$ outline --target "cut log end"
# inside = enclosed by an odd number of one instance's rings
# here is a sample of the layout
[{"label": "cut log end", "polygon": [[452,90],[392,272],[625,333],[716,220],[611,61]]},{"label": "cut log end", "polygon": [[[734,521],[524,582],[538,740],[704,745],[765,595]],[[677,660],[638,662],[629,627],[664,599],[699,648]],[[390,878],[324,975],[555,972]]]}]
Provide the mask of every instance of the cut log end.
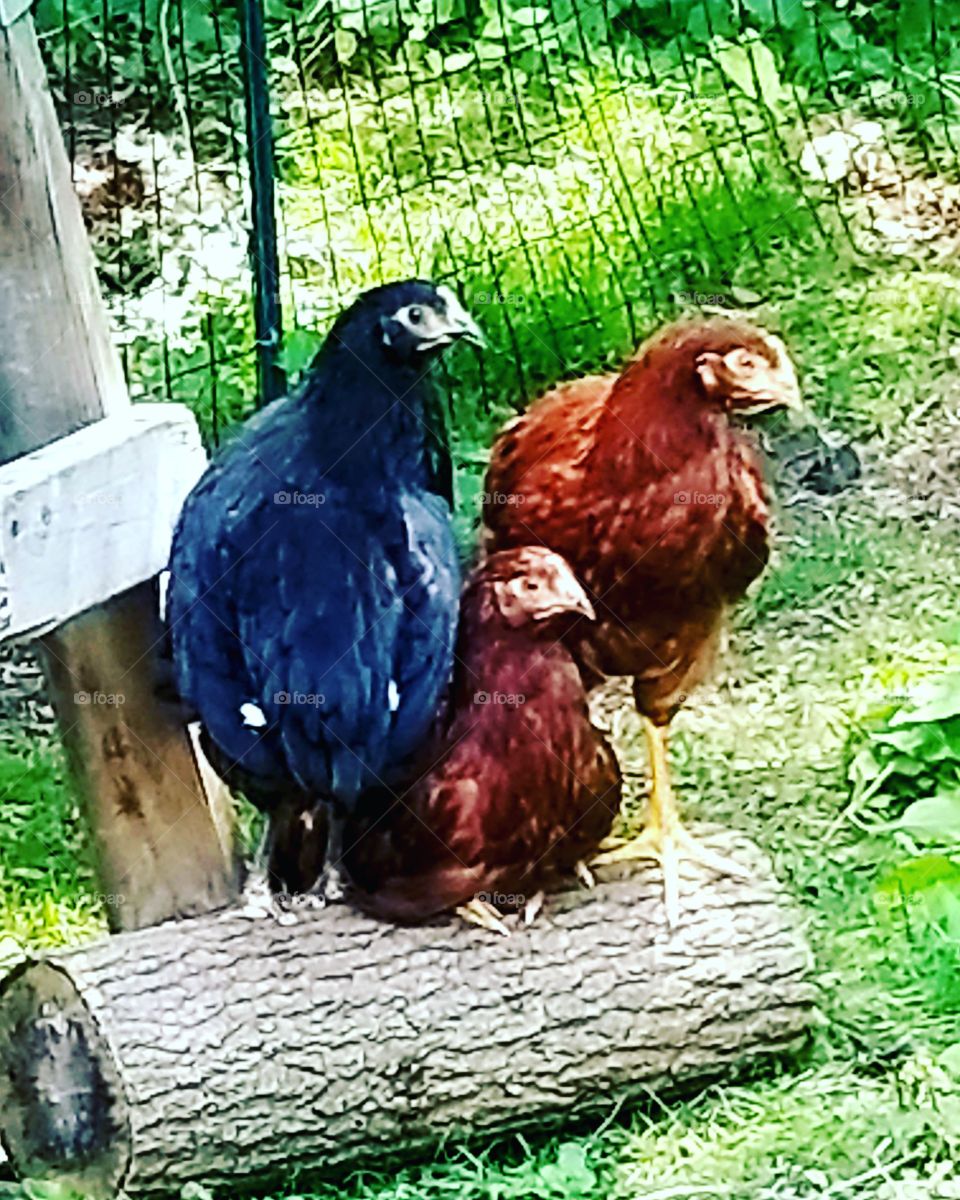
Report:
[{"label": "cut log end", "polygon": [[128,1154],[127,1113],[116,1065],[77,986],[66,973],[51,964],[39,963],[11,974],[0,993],[0,1141],[22,1177],[54,1178],[80,1191],[100,1195],[111,1194],[121,1177]]},{"label": "cut log end", "polygon": [[497,937],[451,918],[415,928],[390,928],[342,906],[322,911],[304,907],[284,921],[253,906],[120,935],[87,948],[21,967],[0,987],[0,1134],[18,1174],[73,1184],[92,1196],[161,1194],[197,1180],[228,1191],[297,1170],[330,1175],[373,1160],[422,1153],[446,1138],[550,1127],[645,1095],[689,1090],[764,1055],[785,1053],[804,1038],[814,1009],[808,957],[796,917],[755,846],[711,834],[707,843],[751,867],[751,880],[701,875],[685,884],[683,921],[672,931],[665,927],[660,872],[637,864],[603,876],[592,892],[572,889],[549,896],[545,910],[528,929],[517,919],[511,938]]}]

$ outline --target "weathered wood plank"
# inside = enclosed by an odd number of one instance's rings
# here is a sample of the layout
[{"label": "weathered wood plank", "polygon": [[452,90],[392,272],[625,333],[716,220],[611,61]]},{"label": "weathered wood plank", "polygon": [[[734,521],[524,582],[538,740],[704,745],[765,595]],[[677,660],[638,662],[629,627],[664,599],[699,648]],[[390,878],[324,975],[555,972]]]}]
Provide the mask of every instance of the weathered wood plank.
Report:
[{"label": "weathered wood plank", "polygon": [[44,633],[114,595],[156,575],[167,565],[172,530],[184,499],[204,469],[207,460],[193,416],[185,407],[169,404],[137,405],[0,467],[0,638]]},{"label": "weathered wood plank", "polygon": [[[80,572],[98,595],[122,593],[46,635],[42,641],[49,693],[101,853],[103,893],[124,897],[108,909],[113,925],[130,927],[221,906],[235,891],[235,868],[224,831],[229,825],[223,790],[207,796],[180,710],[154,696],[163,669],[156,652],[161,642],[154,585],[146,582],[124,591],[141,568],[120,560],[97,561],[107,551],[109,512],[103,512],[104,545],[92,548]],[[129,402],[98,289],[94,265],[30,16],[25,13],[0,32],[0,462],[9,462],[106,417],[129,412]],[[59,510],[67,500],[52,479],[48,501],[30,514],[30,527],[48,511],[50,528],[63,532],[72,518]],[[143,535],[154,557],[168,533],[172,498],[158,499],[159,529]],[[33,593],[39,612],[33,618],[23,605],[10,615],[10,629],[51,618],[40,596]],[[15,595],[31,587],[18,561],[16,580],[6,582]],[[81,693],[91,697],[126,696],[123,705],[77,700]],[[186,465],[178,458],[172,487],[182,494]],[[102,485],[103,477],[79,481],[77,487]],[[160,468],[145,487],[161,488]]]},{"label": "weathered wood plank", "polygon": [[27,966],[0,987],[0,1134],[18,1173],[74,1185],[90,1197],[176,1195],[191,1180],[230,1196],[260,1181],[311,1171],[334,1174],[383,1157],[428,1153],[445,1138],[549,1127],[661,1090],[690,1089],[734,1070],[738,1063],[795,1048],[813,1018],[814,995],[800,922],[756,849],[725,834],[710,838],[717,851],[732,852],[757,873],[753,880],[700,877],[685,890],[683,920],[671,931],[665,925],[660,872],[649,866],[622,880],[551,897],[537,922],[505,939],[449,919],[416,929],[392,929],[340,906],[324,911],[298,910],[292,925],[242,909],[111,939],[90,949]]},{"label": "weathered wood plank", "polygon": [[26,14],[0,32],[0,330],[0,461],[7,461],[112,412],[127,402],[126,388],[98,292],[92,253],[83,223],[31,19]]}]

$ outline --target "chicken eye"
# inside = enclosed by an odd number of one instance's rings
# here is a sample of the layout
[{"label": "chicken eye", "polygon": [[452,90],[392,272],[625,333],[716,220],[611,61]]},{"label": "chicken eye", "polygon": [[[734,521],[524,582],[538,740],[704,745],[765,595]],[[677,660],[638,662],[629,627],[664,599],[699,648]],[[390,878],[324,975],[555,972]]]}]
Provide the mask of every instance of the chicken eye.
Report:
[{"label": "chicken eye", "polygon": [[527,580],[525,583],[525,587],[527,591],[534,591],[538,590],[539,585],[535,581]]},{"label": "chicken eye", "polygon": [[411,325],[416,325],[422,321],[423,313],[422,307],[415,305],[409,307],[408,312],[408,319]]}]

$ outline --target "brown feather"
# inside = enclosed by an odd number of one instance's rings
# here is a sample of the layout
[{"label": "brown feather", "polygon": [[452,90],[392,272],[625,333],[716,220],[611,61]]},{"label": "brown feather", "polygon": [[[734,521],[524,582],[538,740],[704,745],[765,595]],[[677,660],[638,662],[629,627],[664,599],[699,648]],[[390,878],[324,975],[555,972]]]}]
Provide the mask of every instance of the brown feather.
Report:
[{"label": "brown feather", "polygon": [[664,722],[706,670],[725,611],[761,572],[768,558],[768,508],[759,456],[751,437],[732,422],[728,405],[706,392],[697,369],[702,354],[725,355],[738,346],[758,355],[769,354],[765,335],[745,323],[725,319],[674,324],[648,340],[621,375],[585,379],[547,392],[496,441],[486,482],[488,545],[492,550],[528,543],[548,546],[570,561],[597,608],[597,623],[578,622],[571,644],[590,676],[632,674],[639,708],[654,720]]},{"label": "brown feather", "polygon": [[363,815],[346,832],[344,863],[356,888],[356,902],[370,912],[397,921],[418,921],[484,893],[529,897],[559,873],[571,871],[579,859],[590,857],[609,832],[620,803],[620,772],[610,746],[590,723],[584,688],[575,661],[561,639],[569,616],[521,624],[508,624],[499,606],[495,587],[513,570],[519,551],[491,556],[475,574],[463,595],[456,667],[447,728],[419,763],[421,773],[399,800],[383,794],[368,797]]}]

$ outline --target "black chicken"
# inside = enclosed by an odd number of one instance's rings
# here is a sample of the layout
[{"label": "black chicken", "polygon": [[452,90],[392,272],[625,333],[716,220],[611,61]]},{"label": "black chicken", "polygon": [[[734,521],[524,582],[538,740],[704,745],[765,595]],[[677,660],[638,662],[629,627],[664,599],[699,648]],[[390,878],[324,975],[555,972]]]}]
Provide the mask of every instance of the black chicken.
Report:
[{"label": "black chicken", "polygon": [[331,820],[324,891],[329,899],[339,896],[340,823],[362,791],[390,785],[430,730],[451,672],[458,611],[459,571],[444,480],[437,474],[433,453],[443,438],[428,422],[426,375],[441,351],[462,339],[481,341],[480,331],[449,290],[420,280],[371,289],[338,318],[299,390],[256,414],[214,461],[186,501],[173,540],[167,613],[179,690],[202,722],[205,745],[217,770],[272,816],[271,885],[275,890],[302,890],[305,864],[299,857],[299,835],[313,818]]}]

